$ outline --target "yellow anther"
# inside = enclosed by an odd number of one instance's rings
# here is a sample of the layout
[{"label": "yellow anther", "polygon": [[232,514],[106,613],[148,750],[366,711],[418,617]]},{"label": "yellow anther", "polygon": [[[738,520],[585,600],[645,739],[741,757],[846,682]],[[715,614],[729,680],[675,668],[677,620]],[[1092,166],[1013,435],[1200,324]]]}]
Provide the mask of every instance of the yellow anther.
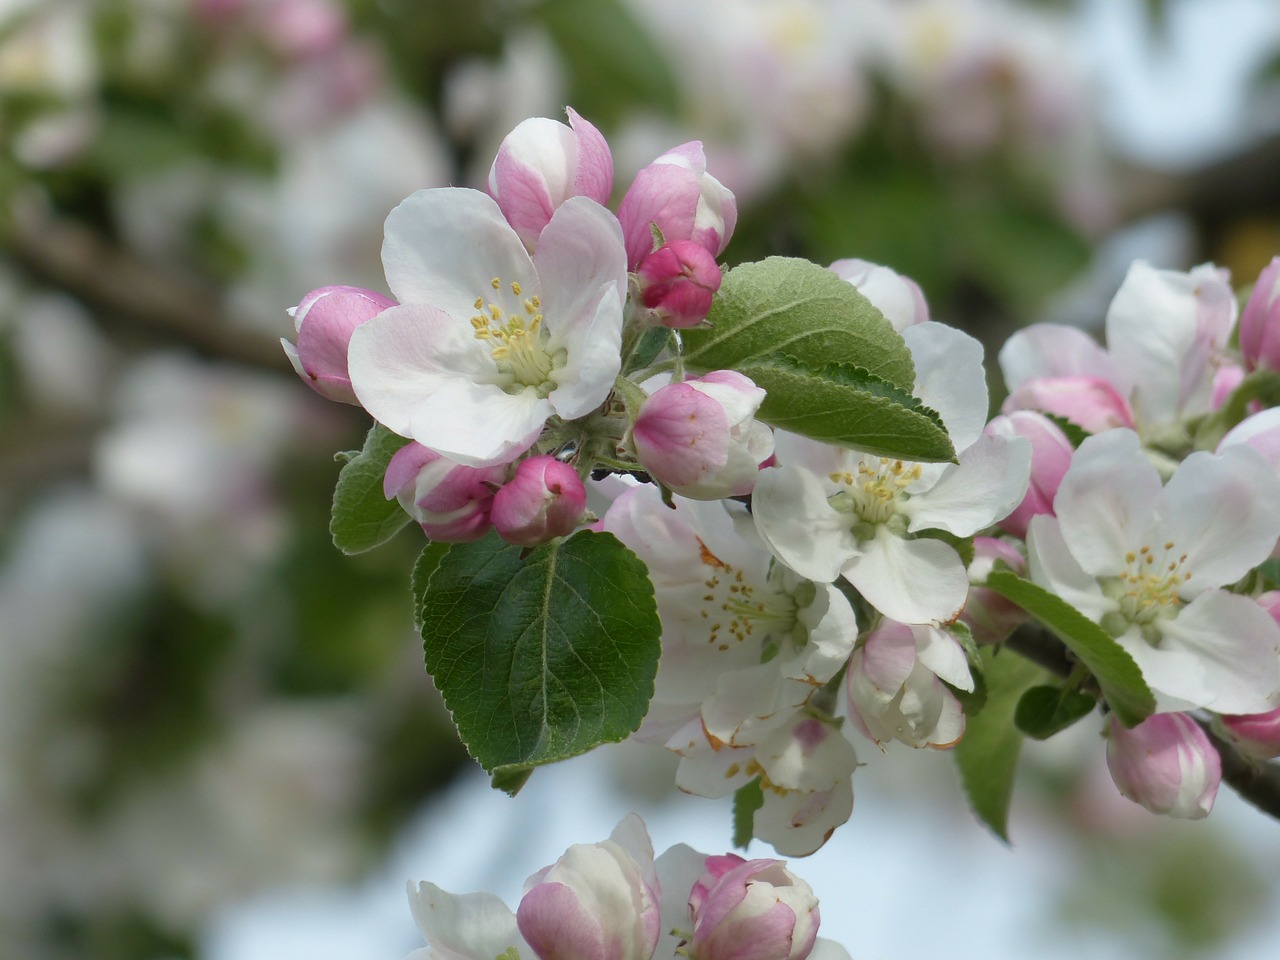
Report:
[{"label": "yellow anther", "polygon": [[501,280],[497,277],[493,277],[490,282],[491,286],[494,290],[500,289],[501,285]]}]

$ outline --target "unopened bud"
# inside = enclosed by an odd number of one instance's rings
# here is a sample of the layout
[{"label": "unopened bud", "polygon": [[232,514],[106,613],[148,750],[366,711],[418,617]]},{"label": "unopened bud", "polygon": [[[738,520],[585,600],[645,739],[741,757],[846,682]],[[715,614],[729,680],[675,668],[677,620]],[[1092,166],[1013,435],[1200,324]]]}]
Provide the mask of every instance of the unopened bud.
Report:
[{"label": "unopened bud", "polygon": [[575,468],[545,454],[520,461],[513,478],[500,489],[494,497],[491,514],[493,523],[500,537],[509,543],[529,547],[537,546],[572,532],[582,518],[586,504],[585,487]]},{"label": "unopened bud", "polygon": [[1155,714],[1129,730],[1113,717],[1110,724],[1107,751],[1107,763],[1113,779],[1121,794],[1154,812],[1184,819],[1201,819],[1211,811],[1221,780],[1221,761],[1218,753],[1196,721],[1184,713]]},{"label": "unopened bud", "polygon": [[395,304],[392,300],[373,291],[349,286],[331,286],[314,290],[307,294],[292,312],[296,333],[296,346],[282,339],[281,343],[296,372],[314,391],[328,399],[359,406],[348,375],[347,353],[351,335],[355,328]]}]

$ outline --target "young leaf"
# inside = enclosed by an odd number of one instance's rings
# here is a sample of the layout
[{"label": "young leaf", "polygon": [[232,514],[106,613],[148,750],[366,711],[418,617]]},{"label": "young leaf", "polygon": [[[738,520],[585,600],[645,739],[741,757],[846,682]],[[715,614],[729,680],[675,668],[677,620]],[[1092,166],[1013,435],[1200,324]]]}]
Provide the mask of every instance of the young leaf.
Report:
[{"label": "young leaf", "polygon": [[965,790],[975,814],[1002,839],[1008,842],[1008,817],[1017,762],[1024,736],[1012,721],[1016,706],[1027,688],[1045,679],[1045,672],[1029,661],[1010,652],[996,653],[983,649],[985,683],[987,691],[985,704],[975,716],[967,716],[965,734],[953,751]]},{"label": "young leaf", "polygon": [[1078,658],[1096,678],[1107,701],[1119,720],[1127,727],[1133,727],[1155,711],[1154,698],[1134,660],[1113,638],[1068,603],[1036,584],[1006,571],[995,571],[988,576],[986,586],[1019,606],[1056,635]]},{"label": "young leaf", "polygon": [[914,388],[914,364],[902,339],[883,316],[860,292],[829,270],[805,260],[775,257],[758,262],[742,264],[726,273],[708,318],[709,326],[682,331],[686,365],[692,370],[740,369],[745,362],[780,352],[794,358],[802,367],[815,371],[833,363],[855,366],[908,393]]},{"label": "young leaf", "polygon": [[757,417],[767,424],[828,443],[854,447],[875,455],[918,461],[951,461],[956,455],[948,434],[938,415],[906,391],[862,369],[848,364],[829,363],[807,370],[796,357],[771,354],[739,363],[736,369],[767,391]]},{"label": "young leaf", "polygon": [[394,454],[409,441],[393,433],[378,423],[368,433],[362,452],[342,466],[335,490],[330,525],[334,545],[345,554],[352,555],[368,551],[384,543],[409,522],[410,518],[395,499],[387,500],[383,493],[383,479],[387,465]]},{"label": "young leaf", "polygon": [[534,767],[578,755],[602,743],[621,741],[639,726],[653,694],[661,633],[652,586],[643,562],[610,534],[585,532],[539,547],[527,556],[521,548],[505,544],[494,535],[478,542],[451,546],[442,557],[423,560],[436,566],[428,577],[415,576],[415,601],[427,666],[471,755],[493,776],[495,785],[514,793]]},{"label": "young leaf", "polygon": [[761,779],[757,777],[737,790],[734,795],[733,804],[733,830],[732,843],[735,848],[746,850],[754,834],[754,813],[763,806],[763,794]]},{"label": "young leaf", "polygon": [[1028,736],[1038,740],[1044,740],[1067,728],[1092,712],[1097,705],[1097,701],[1087,694],[1078,691],[1064,690],[1054,686],[1043,685],[1029,688],[1019,701],[1013,717],[1017,727]]}]

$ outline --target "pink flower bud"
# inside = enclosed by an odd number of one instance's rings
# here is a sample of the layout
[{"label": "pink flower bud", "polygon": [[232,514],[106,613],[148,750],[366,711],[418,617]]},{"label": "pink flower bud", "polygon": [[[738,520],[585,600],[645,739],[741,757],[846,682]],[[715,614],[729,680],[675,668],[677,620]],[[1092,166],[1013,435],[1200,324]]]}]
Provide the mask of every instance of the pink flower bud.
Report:
[{"label": "pink flower bud", "polygon": [[1223,364],[1215,370],[1213,378],[1210,402],[1210,409],[1215,411],[1221,409],[1231,395],[1241,384],[1246,374],[1245,368],[1237,364]]},{"label": "pink flower bud", "polygon": [[582,518],[586,503],[585,486],[574,468],[545,454],[522,460],[517,467],[514,478],[504,485],[494,497],[491,514],[493,523],[500,537],[509,543],[531,548],[572,532]]},{"label": "pink flower bud", "polygon": [[1206,734],[1191,717],[1183,713],[1155,714],[1131,729],[1126,729],[1113,716],[1109,728],[1107,762],[1113,779],[1121,794],[1153,812],[1186,819],[1201,819],[1211,811],[1221,779],[1221,759]]},{"label": "pink flower bud", "polygon": [[1027,565],[1025,559],[1014,544],[992,537],[976,537],[974,541],[974,558],[968,570],[971,587],[959,620],[969,626],[976,642],[994,644],[1002,642],[1019,626],[1028,620],[1028,615],[1024,610],[993,591],[982,586],[997,560],[1002,560],[1016,575],[1025,576]]},{"label": "pink flower bud", "polygon": [[531,877],[517,912],[518,929],[534,952],[543,960],[651,960],[661,932],[660,909],[661,898],[649,839],[642,822],[633,814],[624,819],[605,842],[572,845],[556,863]]},{"label": "pink flower bud", "polygon": [[829,268],[860,291],[889,321],[896,331],[900,332],[908,326],[928,321],[929,313],[926,301],[920,288],[916,282],[886,267],[858,259],[842,259],[832,263]]},{"label": "pink flower bud", "polygon": [[1028,490],[1022,501],[1009,515],[999,522],[1001,528],[1020,538],[1025,538],[1030,518],[1039,514],[1053,515],[1053,501],[1060,483],[1070,464],[1074,449],[1064,433],[1057,425],[1040,413],[1028,410],[1018,410],[993,418],[984,431],[990,435],[1000,437],[1022,436],[1031,444],[1031,469]]},{"label": "pink flower bud", "polygon": [[1249,370],[1260,368],[1280,370],[1280,257],[1275,257],[1261,272],[1240,318],[1238,330],[1240,347],[1246,366]]},{"label": "pink flower bud", "polygon": [[1128,403],[1110,382],[1100,377],[1076,376],[1031,378],[1014,389],[1001,408],[1005,414],[1018,410],[1035,410],[1061,417],[1079,426],[1092,434],[1119,427],[1134,428],[1133,412]]},{"label": "pink flower bud", "polygon": [[282,339],[282,345],[296,372],[314,391],[328,399],[355,405],[360,405],[352,389],[347,366],[347,352],[352,330],[396,303],[373,291],[347,286],[331,286],[313,290],[291,311],[297,336],[297,346]]},{"label": "pink flower bud", "polygon": [[685,328],[693,326],[705,319],[710,309],[713,296],[721,284],[721,271],[712,254],[694,241],[669,242],[643,259],[637,273],[643,305],[652,311],[657,323],[672,328]]},{"label": "pink flower bud", "polygon": [[608,203],[613,183],[613,161],[607,142],[596,128],[570,108],[566,108],[570,125],[546,118],[529,118],[517,125],[500,145],[488,178],[489,191],[512,227],[528,249],[533,250],[539,236],[557,208],[571,196],[585,196],[601,204]]},{"label": "pink flower bud", "polygon": [[633,429],[633,441],[639,461],[654,478],[678,494],[693,499],[710,500],[749,493],[754,487],[760,464],[774,452],[772,432],[753,418],[766,393],[748,378],[734,371],[715,371],[705,376],[664,386],[649,397],[642,408]]},{"label": "pink flower bud", "polygon": [[689,239],[717,257],[727,244],[736,223],[736,201],[732,193],[706,171],[706,161],[701,142],[693,141],[672,149],[639,172],[619,205],[618,218],[622,226],[630,271],[634,271],[654,249],[653,226],[661,232],[664,243]]},{"label": "pink flower bud", "polygon": [[406,512],[416,520],[430,539],[450,543],[470,542],[482,538],[490,528],[490,511],[494,496],[493,490],[506,479],[509,467],[505,465],[478,468],[460,465],[419,444],[412,442],[398,450],[389,463],[384,478],[384,494],[387,499],[397,498]]},{"label": "pink flower bud", "polygon": [[688,955],[703,960],[804,960],[813,948],[820,921],[817,899],[808,884],[787,870],[784,861],[769,859],[744,861],[734,855],[707,858],[708,872],[695,884],[690,897],[694,927]]}]

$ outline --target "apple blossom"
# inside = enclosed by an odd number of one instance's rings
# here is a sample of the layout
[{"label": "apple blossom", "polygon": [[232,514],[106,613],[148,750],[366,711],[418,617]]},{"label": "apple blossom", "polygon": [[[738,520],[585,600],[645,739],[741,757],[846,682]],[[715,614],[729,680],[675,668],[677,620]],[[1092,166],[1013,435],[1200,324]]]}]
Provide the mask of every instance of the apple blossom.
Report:
[{"label": "apple blossom", "polygon": [[557,862],[530,877],[516,915],[520,932],[541,960],[651,960],[659,937],[661,894],[648,832],[639,817],[631,813],[617,825],[607,840],[594,844],[573,844]]},{"label": "apple blossom", "polygon": [[605,403],[619,371],[623,300],[626,292],[625,256],[618,223],[608,211],[587,197],[571,197],[558,207],[542,234],[532,258],[491,197],[473,190],[444,188],[419,191],[401,203],[388,217],[382,255],[389,285],[401,302],[355,330],[349,352],[350,379],[361,404],[383,425],[459,462],[478,467],[510,460],[534,444],[548,418],[579,419]]},{"label": "apple blossom", "polygon": [[982,435],[987,403],[980,344],[964,333],[934,322],[909,326],[902,332],[916,364],[916,395],[940,414],[959,456],[957,464],[925,464],[872,456],[778,433],[778,466],[762,471],[753,494],[753,516],[761,536],[780,559],[804,578],[828,583],[843,575],[879,612],[904,623],[947,622],[958,616],[969,588],[961,556],[943,540],[917,535],[936,528],[962,538],[974,535],[1008,514],[1025,497],[1031,448],[1022,438]]},{"label": "apple blossom", "polygon": [[419,444],[410,442],[397,451],[389,463],[384,478],[384,494],[388,500],[396,497],[407,513],[419,524],[430,539],[451,543],[468,542],[482,538],[491,527],[490,514],[494,498],[494,489],[506,480],[510,469],[505,465],[476,468],[458,464]]},{"label": "apple blossom", "polygon": [[1030,479],[1026,495],[1018,506],[998,523],[1001,528],[1018,537],[1025,537],[1027,525],[1031,517],[1038,514],[1052,514],[1054,497],[1062,478],[1069,466],[1074,449],[1066,436],[1058,426],[1042,414],[1029,410],[1016,410],[1011,413],[994,417],[985,430],[992,435],[1021,436],[1029,442],[1031,449]]},{"label": "apple blossom", "polygon": [[1240,317],[1238,330],[1240,347],[1246,366],[1249,370],[1260,368],[1280,371],[1280,262],[1280,257],[1275,257],[1261,272]]},{"label": "apple blossom", "polygon": [[625,240],[628,268],[635,271],[655,249],[654,228],[660,233],[664,243],[687,240],[697,243],[714,256],[718,256],[730,240],[737,218],[736,202],[732,193],[706,171],[706,161],[701,142],[693,141],[671,149],[639,172],[620,203],[618,214]]},{"label": "apple blossom", "polygon": [[497,957],[506,957],[514,950],[516,960],[534,960],[535,955],[519,931],[515,914],[495,895],[488,893],[451,894],[426,881],[416,884],[408,883],[408,896],[413,917],[429,946],[414,951],[407,960],[493,960]]},{"label": "apple blossom", "polygon": [[850,719],[863,735],[882,746],[887,740],[897,740],[914,747],[950,748],[956,744],[964,733],[965,717],[959,702],[942,681],[971,692],[975,686],[966,659],[955,639],[936,627],[921,625],[912,626],[885,620],[866,637],[851,659],[844,686]]},{"label": "apple blossom", "polygon": [[1196,721],[1186,713],[1157,713],[1131,729],[1127,729],[1112,716],[1108,729],[1107,763],[1113,779],[1122,795],[1154,812],[1184,819],[1201,819],[1211,812],[1221,779],[1221,761],[1218,753]]},{"label": "apple blossom", "polygon": [[769,428],[753,418],[766,393],[742,374],[725,370],[660,387],[643,403],[632,430],[632,439],[641,465],[658,481],[680,495],[694,499],[710,500],[746,494],[754,488],[761,463],[773,453],[773,435]]},{"label": "apple blossom", "polygon": [[493,498],[491,514],[493,525],[502,539],[513,544],[532,547],[572,532],[582,518],[586,503],[586,492],[581,479],[573,467],[550,456],[543,455],[525,459],[518,464],[514,477],[499,489]]},{"label": "apple blossom", "polygon": [[566,108],[569,125],[546,118],[529,118],[520,123],[502,140],[488,177],[489,192],[516,233],[530,251],[534,250],[539,236],[558,207],[571,196],[585,196],[602,205],[608,203],[613,183],[613,162],[608,144],[596,128],[570,108]]},{"label": "apple blossom", "polygon": [[1211,410],[1216,364],[1235,323],[1235,302],[1223,271],[1207,263],[1186,272],[1156,270],[1144,262],[1134,262],[1109,307],[1106,318],[1106,350],[1076,328],[1047,324],[1036,324],[1012,335],[1000,351],[999,362],[1011,395],[1003,410],[1036,408],[1065,417],[1092,432],[1119,426],[1135,428],[1147,441],[1169,430],[1181,430],[1185,420]]},{"label": "apple blossom", "polygon": [[830,269],[857,289],[879,310],[899,333],[908,326],[929,320],[928,306],[917,282],[887,267],[859,259],[841,259],[830,264]]},{"label": "apple blossom", "polygon": [[1027,541],[1032,579],[1067,601],[1096,622],[1134,658],[1163,711],[1203,707],[1226,713],[1260,713],[1280,704],[1280,626],[1253,600],[1218,588],[1237,581],[1270,554],[1280,530],[1280,482],[1255,452],[1237,444],[1216,455],[1197,451],[1183,461],[1163,488],[1155,467],[1144,456],[1136,433],[1118,429],[1088,438],[1078,450],[1055,498],[1056,519],[1043,514],[1032,518]]},{"label": "apple blossom", "polygon": [[283,339],[281,343],[290,362],[302,380],[316,392],[328,399],[351,404],[359,404],[352,389],[348,371],[347,355],[350,338],[355,328],[396,303],[376,292],[349,286],[328,286],[311,291],[289,312],[293,319],[297,338],[296,346]]},{"label": "apple blossom", "polygon": [[698,325],[708,316],[714,293],[720,288],[722,276],[713,254],[693,240],[679,240],[665,244],[643,259],[636,273],[641,301],[656,322],[670,328],[681,329]]},{"label": "apple blossom", "polygon": [[747,960],[752,957],[773,960],[804,960],[813,948],[819,925],[818,901],[808,884],[789,871],[783,861],[772,859],[745,860],[734,855],[706,858],[707,872],[695,884],[690,893],[693,929],[687,955],[698,960]]},{"label": "apple blossom", "polygon": [[[1218,719],[1220,726],[1243,753],[1256,759],[1272,759],[1280,756],[1280,706],[1273,710],[1262,713],[1245,715],[1221,715]],[[1270,591],[1257,597],[1257,603],[1280,623],[1280,591]]]}]

